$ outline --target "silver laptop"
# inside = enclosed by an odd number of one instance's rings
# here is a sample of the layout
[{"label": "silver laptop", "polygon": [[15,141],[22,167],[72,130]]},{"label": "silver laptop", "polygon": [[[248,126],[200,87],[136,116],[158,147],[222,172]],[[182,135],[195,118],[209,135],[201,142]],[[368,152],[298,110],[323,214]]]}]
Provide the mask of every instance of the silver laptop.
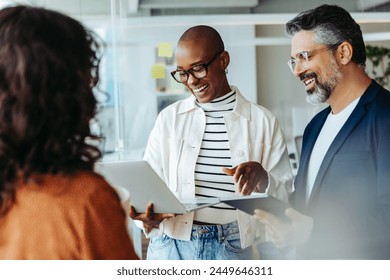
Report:
[{"label": "silver laptop", "polygon": [[180,201],[155,172],[147,162],[142,159],[137,161],[126,161],[104,162],[99,162],[95,164],[95,172],[102,174],[111,185],[126,188],[130,193],[130,203],[138,213],[144,213],[148,203],[153,201],[155,213],[167,213],[182,214],[186,213],[219,203],[219,198],[191,198]]}]

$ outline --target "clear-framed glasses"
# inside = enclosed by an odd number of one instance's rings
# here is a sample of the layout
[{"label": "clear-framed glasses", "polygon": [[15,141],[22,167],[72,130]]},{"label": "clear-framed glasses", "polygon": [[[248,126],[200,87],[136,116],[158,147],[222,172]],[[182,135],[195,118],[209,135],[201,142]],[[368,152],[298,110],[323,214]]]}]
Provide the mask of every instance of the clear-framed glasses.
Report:
[{"label": "clear-framed glasses", "polygon": [[306,68],[305,67],[311,57],[317,53],[320,52],[330,49],[327,47],[324,48],[323,48],[311,51],[303,51],[297,54],[296,58],[290,58],[287,62],[288,66],[293,73],[298,62],[302,67]]},{"label": "clear-framed glasses", "polygon": [[189,74],[198,79],[200,79],[206,77],[208,73],[208,66],[223,52],[219,52],[211,58],[209,62],[202,64],[196,65],[187,70],[176,70],[171,72],[172,77],[179,83],[184,83],[188,81]]}]

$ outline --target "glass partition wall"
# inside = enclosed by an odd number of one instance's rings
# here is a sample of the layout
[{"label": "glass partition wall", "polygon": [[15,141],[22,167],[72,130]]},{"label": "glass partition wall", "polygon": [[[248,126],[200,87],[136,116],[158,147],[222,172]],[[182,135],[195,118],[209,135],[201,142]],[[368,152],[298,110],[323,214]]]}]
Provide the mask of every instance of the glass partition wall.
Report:
[{"label": "glass partition wall", "polygon": [[183,16],[155,17],[134,15],[134,4],[137,0],[69,0],[65,2],[60,0],[31,0],[23,2],[35,5],[42,6],[64,12],[80,20],[98,34],[105,43],[105,50],[101,65],[101,82],[95,94],[101,105],[96,122],[91,124],[94,131],[102,136],[103,140],[100,145],[104,153],[103,161],[129,160],[142,158],[149,134],[154,124],[158,112],[171,103],[186,97],[190,94],[184,86],[174,81],[170,74],[175,67],[174,58],[177,40],[186,29],[197,24],[209,24],[214,26],[221,34],[225,41],[226,47],[231,56],[231,63],[229,67],[229,80],[232,84],[237,85],[245,96],[252,101],[257,101],[256,74],[255,28],[253,24],[241,23],[240,18],[236,18],[237,24],[231,22],[229,16]]}]

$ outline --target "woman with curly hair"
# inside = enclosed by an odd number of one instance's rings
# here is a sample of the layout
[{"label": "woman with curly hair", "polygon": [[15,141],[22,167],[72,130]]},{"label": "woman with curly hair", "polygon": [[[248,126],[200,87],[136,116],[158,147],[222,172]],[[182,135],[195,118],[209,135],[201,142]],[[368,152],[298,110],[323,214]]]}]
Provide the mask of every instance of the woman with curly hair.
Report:
[{"label": "woman with curly hair", "polygon": [[113,188],[99,175],[93,172],[94,163],[100,158],[101,152],[89,142],[97,139],[90,131],[90,121],[95,117],[97,104],[93,91],[99,80],[99,68],[101,44],[93,34],[77,21],[61,13],[41,8],[21,6],[3,8],[0,12],[0,259],[137,259],[126,228],[125,221],[126,215],[121,206],[118,196]]}]

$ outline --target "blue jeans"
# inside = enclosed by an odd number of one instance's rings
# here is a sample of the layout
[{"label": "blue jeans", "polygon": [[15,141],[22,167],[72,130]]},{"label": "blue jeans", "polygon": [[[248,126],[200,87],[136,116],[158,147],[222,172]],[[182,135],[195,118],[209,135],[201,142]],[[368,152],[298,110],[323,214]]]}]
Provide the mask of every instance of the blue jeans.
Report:
[{"label": "blue jeans", "polygon": [[192,229],[191,240],[187,241],[173,239],[164,234],[164,235],[151,238],[147,253],[147,260],[226,260],[253,259],[253,254],[252,245],[244,249],[241,248],[239,232],[237,221],[224,225],[193,225]]}]

